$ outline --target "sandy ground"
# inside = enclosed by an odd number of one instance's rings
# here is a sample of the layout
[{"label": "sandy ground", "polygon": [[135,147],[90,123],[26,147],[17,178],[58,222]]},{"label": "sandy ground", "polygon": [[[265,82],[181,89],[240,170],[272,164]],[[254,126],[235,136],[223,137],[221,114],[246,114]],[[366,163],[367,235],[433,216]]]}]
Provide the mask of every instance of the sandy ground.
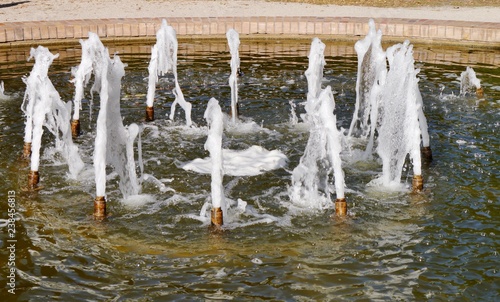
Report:
[{"label": "sandy ground", "polygon": [[496,22],[500,23],[500,4],[495,7],[430,7],[408,8],[381,8],[352,6],[320,5],[297,3],[268,2],[264,0],[220,0],[216,1],[188,0],[119,0],[92,0],[88,1],[74,0],[40,0],[24,1],[0,0],[0,22],[64,20],[115,18],[158,17],[162,18],[177,17],[210,17],[233,16],[323,16],[386,18],[401,18],[424,19]]}]

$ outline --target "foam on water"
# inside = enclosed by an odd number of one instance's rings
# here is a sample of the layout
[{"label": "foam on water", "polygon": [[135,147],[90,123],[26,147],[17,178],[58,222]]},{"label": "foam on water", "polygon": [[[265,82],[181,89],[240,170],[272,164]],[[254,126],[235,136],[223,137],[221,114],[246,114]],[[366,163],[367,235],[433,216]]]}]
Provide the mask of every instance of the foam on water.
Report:
[{"label": "foam on water", "polygon": [[[225,175],[238,176],[253,176],[261,174],[267,171],[283,168],[287,165],[288,159],[286,155],[277,150],[269,151],[262,147],[254,145],[247,149],[243,150],[222,149],[223,163],[223,167]],[[198,173],[207,174],[211,173],[212,162],[211,157],[208,157],[203,159],[198,158],[192,161],[180,165],[184,170],[193,171]]]}]

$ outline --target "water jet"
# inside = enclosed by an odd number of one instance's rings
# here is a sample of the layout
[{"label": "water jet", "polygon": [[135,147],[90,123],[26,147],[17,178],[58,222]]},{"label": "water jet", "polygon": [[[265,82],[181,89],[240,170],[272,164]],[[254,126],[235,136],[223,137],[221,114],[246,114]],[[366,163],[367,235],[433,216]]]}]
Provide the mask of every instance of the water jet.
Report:
[{"label": "water jet", "polygon": [[238,118],[239,114],[238,89],[238,77],[241,71],[240,68],[239,47],[240,43],[239,35],[237,31],[233,29],[227,31],[226,35],[229,47],[230,47],[231,58],[230,65],[231,69],[231,73],[229,79],[229,85],[231,89],[231,112],[230,114],[232,122],[235,123]]},{"label": "water jet", "polygon": [[175,99],[171,107],[171,111],[169,116],[170,120],[174,120],[176,105],[178,104],[185,110],[186,126],[192,126],[191,113],[192,104],[185,100],[183,93],[178,82],[177,65],[177,60],[178,44],[175,30],[167,24],[167,21],[163,18],[161,27],[157,32],[156,36],[157,40],[156,44],[152,48],[150,62],[148,68],[149,75],[148,80],[148,87],[146,99],[147,106],[146,109],[146,121],[154,121],[154,111],[153,106],[154,102],[156,85],[158,81],[158,77],[167,74],[170,70],[174,76],[174,83],[175,87],[172,92],[175,96]]}]

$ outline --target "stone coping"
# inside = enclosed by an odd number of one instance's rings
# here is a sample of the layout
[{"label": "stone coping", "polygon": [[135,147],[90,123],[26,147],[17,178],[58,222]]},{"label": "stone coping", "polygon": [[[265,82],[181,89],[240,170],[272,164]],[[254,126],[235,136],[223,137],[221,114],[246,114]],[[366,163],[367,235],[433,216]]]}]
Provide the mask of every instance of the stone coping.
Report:
[{"label": "stone coping", "polygon": [[[168,18],[167,22],[176,30],[178,38],[213,38],[223,37],[228,30],[232,28],[239,32],[241,38],[249,37],[272,38],[278,37],[289,38],[310,38],[315,36],[336,39],[358,39],[368,33],[368,24],[369,18],[353,17],[310,17],[276,16],[274,17],[182,17]],[[39,43],[43,41],[52,40],[62,42],[75,40],[88,37],[88,32],[96,32],[100,38],[124,39],[129,38],[154,38],[161,25],[162,18],[112,18],[110,19],[83,19],[79,20],[14,22],[0,23],[0,47],[11,46],[22,43]],[[500,48],[500,22],[472,22],[420,19],[374,18],[376,27],[381,29],[384,40],[401,40],[408,39],[413,42],[456,44]]]}]

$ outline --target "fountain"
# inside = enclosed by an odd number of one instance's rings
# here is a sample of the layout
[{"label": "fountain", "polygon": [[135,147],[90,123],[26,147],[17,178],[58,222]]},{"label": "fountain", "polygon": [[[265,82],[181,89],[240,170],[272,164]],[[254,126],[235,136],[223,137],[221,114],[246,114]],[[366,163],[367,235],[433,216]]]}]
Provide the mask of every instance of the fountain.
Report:
[{"label": "fountain", "polygon": [[23,156],[30,159],[30,170],[28,180],[28,187],[33,190],[39,182],[39,171],[41,143],[44,125],[55,137],[55,149],[62,154],[68,165],[71,178],[75,179],[79,173],[83,168],[84,164],[80,157],[77,146],[73,144],[69,122],[71,109],[71,103],[64,103],[48,77],[48,70],[53,61],[58,55],[53,55],[46,47],[40,46],[36,49],[32,48],[30,54],[30,59],[35,58],[35,63],[29,76],[23,79],[26,85],[26,90],[22,106],[21,107],[26,116]]},{"label": "fountain", "polygon": [[158,77],[167,74],[170,70],[173,74],[175,87],[173,91],[175,98],[174,102],[172,103],[171,110],[169,117],[172,121],[174,119],[176,106],[178,104],[185,110],[186,126],[192,126],[191,113],[192,104],[185,100],[183,93],[178,82],[177,67],[177,58],[178,44],[175,31],[172,27],[168,25],[166,20],[164,19],[161,26],[156,35],[157,40],[156,44],[152,47],[151,58],[148,69],[149,73],[148,82],[147,98],[146,119],[148,121],[154,120],[154,101],[156,85],[158,81]]},{"label": "fountain", "polygon": [[91,90],[100,93],[100,108],[96,123],[96,130],[94,156],[94,161],[96,192],[96,197],[94,201],[94,217],[99,220],[103,219],[107,216],[106,207],[106,168],[109,163],[120,177],[119,184],[120,190],[124,198],[139,194],[141,189],[140,182],[136,175],[133,145],[139,131],[138,124],[132,124],[127,127],[123,125],[120,109],[121,78],[125,75],[125,66],[117,55],[110,59],[109,53],[95,33],[89,33],[89,40],[81,41],[82,47],[86,51],[82,51],[82,62],[78,68],[73,74],[77,77],[74,81],[78,98],[83,95],[83,85],[88,83],[92,73],[95,79]]},{"label": "fountain", "polygon": [[330,194],[332,190],[329,184],[329,174],[333,171],[336,195],[335,208],[336,213],[342,216],[347,214],[347,207],[344,194],[344,176],[340,156],[341,148],[341,134],[336,127],[336,117],[334,113],[335,104],[330,85],[322,90],[321,83],[323,76],[323,69],[325,64],[324,55],[325,45],[317,38],[312,40],[309,58],[309,67],[305,73],[307,78],[308,84],[307,102],[305,106],[306,112],[303,116],[304,121],[310,125],[310,135],[303,155],[298,166],[292,171],[292,183],[290,191],[290,198],[292,202],[302,207],[312,208],[321,210],[330,204]]},{"label": "fountain", "polygon": [[481,86],[480,81],[477,77],[475,72],[474,69],[469,66],[468,66],[465,71],[462,72],[460,78],[460,95],[463,96],[474,91],[475,90],[476,95],[480,98],[484,97],[484,92],[482,87]]},{"label": "fountain", "polygon": [[[28,171],[18,173],[20,164],[13,157],[22,147],[24,125],[18,114],[25,87],[20,76],[29,75],[34,59],[26,63],[30,48],[9,48],[0,69],[9,100],[0,102],[1,191],[9,193],[9,202],[0,204],[0,224],[8,234],[11,207],[17,211],[11,223],[16,226],[16,292],[21,299],[35,300],[52,295],[64,300],[168,299],[191,300],[199,297],[214,300],[335,300],[341,295],[367,300],[442,300],[487,298],[496,295],[498,272],[492,265],[497,259],[498,241],[495,233],[498,159],[497,118],[500,83],[490,51],[474,50],[472,55],[466,50],[414,45],[411,69],[411,45],[398,45],[388,51],[385,79],[371,86],[378,90],[377,118],[368,117],[369,131],[363,136],[359,122],[348,137],[356,101],[357,63],[354,43],[324,40],[324,66],[320,56],[309,56],[312,40],[242,41],[239,52],[246,77],[238,78],[239,96],[245,105],[233,129],[244,127],[248,116],[257,121],[261,128],[250,131],[233,131],[231,118],[222,103],[229,107],[230,91],[228,86],[230,50],[225,37],[221,40],[187,40],[179,45],[179,84],[193,106],[192,127],[185,127],[183,112],[177,112],[176,121],[144,122],[143,109],[148,83],[145,79],[152,45],[104,42],[109,51],[101,55],[110,59],[92,68],[81,111],[82,135],[73,140],[86,167],[73,180],[66,176],[66,163],[59,154],[53,157],[54,138],[44,125],[39,168],[44,189],[34,194],[21,192]],[[132,138],[138,129],[134,152],[143,151],[143,164],[135,153],[139,193],[123,200],[117,171],[107,158],[111,138],[127,132],[111,128],[121,122]],[[48,68],[48,76],[64,102],[73,100],[75,88],[70,82],[70,67],[80,64],[80,44],[51,46],[50,51],[61,54]],[[437,163],[426,167],[421,157],[425,188],[419,195],[410,193],[418,145],[425,145],[422,111],[427,119]],[[459,96],[457,78],[467,65],[481,71],[481,85],[488,88],[484,101],[476,101],[474,95]],[[293,185],[301,186],[298,171],[305,174],[316,170],[318,202],[308,195],[292,200]],[[92,159],[104,153],[103,196],[98,196]],[[388,185],[379,177],[386,172],[383,161],[397,164],[408,150],[399,179],[390,169]],[[90,222],[86,214],[94,197],[103,197],[96,200],[96,218],[113,216],[104,224]],[[93,122],[89,123],[87,96],[95,84]],[[217,135],[215,160],[206,135]],[[143,169],[159,180],[140,182]],[[225,229],[224,236],[213,236],[206,228],[213,224],[210,229]],[[258,164],[260,159],[280,164],[278,169]],[[347,211],[345,218],[330,219],[334,208],[341,213]],[[348,203],[348,209],[335,201],[343,196]],[[366,150],[374,128],[372,152]],[[126,158],[127,145],[116,145]],[[462,58],[449,64],[443,58]],[[160,184],[168,182],[172,190],[165,190]],[[166,113],[171,103],[158,100],[163,104]],[[364,121],[361,108],[356,117]],[[386,142],[389,137],[404,142]]]},{"label": "fountain", "polygon": [[[421,157],[427,162],[432,161],[432,154],[426,118],[423,111],[423,102],[416,76],[419,71],[414,69],[413,47],[407,42],[390,47],[384,52],[381,46],[382,31],[376,31],[374,21],[369,20],[369,31],[366,37],[355,44],[355,48],[358,56],[358,75],[356,85],[356,104],[354,114],[348,134],[349,141],[353,141],[354,137],[364,140],[368,139],[364,154],[360,159],[365,160],[372,156],[374,145],[377,144],[377,152],[383,163],[383,174],[380,181],[373,182],[388,187],[394,187],[400,183],[401,171],[407,154],[409,153],[413,163],[415,178],[413,185],[415,191],[421,190],[423,186],[421,174]],[[422,147],[417,156],[415,152],[422,141]],[[386,58],[389,63],[389,70],[387,70]],[[404,122],[405,128],[400,129]]]},{"label": "fountain", "polygon": [[224,189],[222,183],[224,174],[223,167],[222,144],[223,122],[222,112],[217,100],[213,98],[211,98],[207,106],[204,116],[208,124],[209,129],[207,141],[204,146],[210,153],[210,157],[212,161],[211,170],[211,178],[212,176],[211,187],[212,206],[211,215],[211,225],[219,229],[223,224],[224,213],[227,213],[227,208],[224,195]]},{"label": "fountain", "polygon": [[378,118],[378,108],[380,101],[381,94],[387,73],[386,61],[386,57],[381,45],[382,34],[381,30],[376,31],[374,22],[371,18],[369,22],[369,31],[365,38],[355,43],[355,48],[358,59],[358,69],[356,81],[356,98],[355,109],[347,137],[358,137],[366,139],[369,135],[369,139],[363,159],[367,159],[371,155],[373,147],[376,126],[376,122]]},{"label": "fountain", "polygon": [[391,188],[398,188],[400,184],[402,169],[408,154],[413,166],[413,190],[418,191],[422,190],[421,157],[420,151],[421,133],[419,119],[419,111],[422,104],[416,75],[419,71],[414,69],[413,47],[408,40],[403,43],[392,46],[387,49],[387,56],[389,64],[389,69],[381,97],[379,124],[380,122],[377,152],[383,162],[383,172],[381,177],[373,181],[373,184]]}]

